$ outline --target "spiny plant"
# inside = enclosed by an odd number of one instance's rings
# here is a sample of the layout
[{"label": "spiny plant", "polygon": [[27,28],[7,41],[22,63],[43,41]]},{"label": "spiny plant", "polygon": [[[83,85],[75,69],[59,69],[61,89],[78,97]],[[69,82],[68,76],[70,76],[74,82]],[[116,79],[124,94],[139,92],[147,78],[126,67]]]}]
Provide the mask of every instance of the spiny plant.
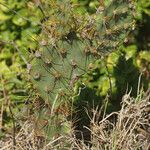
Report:
[{"label": "spiny plant", "polygon": [[[50,109],[50,116],[56,116],[63,115],[58,111],[61,109],[65,109],[66,104],[70,104],[66,106],[70,107],[74,99],[73,96],[75,93],[75,84],[80,77],[88,71],[92,67],[92,63],[96,60],[106,56],[111,52],[117,49],[120,44],[123,43],[127,36],[134,26],[134,6],[131,0],[112,0],[108,6],[100,6],[97,10],[95,14],[90,15],[87,13],[83,16],[76,12],[76,6],[68,0],[50,0],[37,3],[43,14],[44,18],[43,18],[41,27],[42,31],[37,40],[39,48],[33,53],[31,55],[32,60],[28,67],[32,82],[39,93],[48,105]],[[58,117],[59,123],[62,117]],[[78,89],[77,95],[80,91]]]}]

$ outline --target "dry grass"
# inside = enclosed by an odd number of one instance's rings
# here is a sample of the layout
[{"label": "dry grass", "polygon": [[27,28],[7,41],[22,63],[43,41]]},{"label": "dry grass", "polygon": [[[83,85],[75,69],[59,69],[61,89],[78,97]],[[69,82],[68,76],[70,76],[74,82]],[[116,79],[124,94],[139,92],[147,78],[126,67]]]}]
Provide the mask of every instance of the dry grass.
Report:
[{"label": "dry grass", "polygon": [[[120,111],[115,113],[115,112],[111,114],[102,120],[97,124],[93,124],[93,132],[92,130],[93,136],[93,142],[92,140],[93,145],[93,149],[105,150],[149,150],[150,148],[150,115],[149,117],[150,111],[150,91],[146,93],[146,95],[141,99],[143,100],[138,101],[138,99],[135,99],[131,98],[129,94],[124,96],[123,99],[122,103],[122,107]],[[117,117],[117,121],[115,124],[109,121],[109,118],[116,113]]]},{"label": "dry grass", "polygon": [[[105,117],[100,121],[96,122],[96,121],[91,120],[91,128],[92,138],[92,142],[91,140],[92,145],[91,150],[149,150],[150,148],[150,94],[150,90],[142,96],[140,95],[135,99],[131,98],[129,94],[124,95],[122,102],[122,107],[119,112],[115,112]],[[70,149],[79,150],[89,150],[90,148],[84,144],[83,140],[78,145],[75,139],[71,134],[67,136],[60,136],[48,142],[44,137],[36,137],[33,122],[26,121],[17,135],[15,137],[15,142],[14,144],[12,135],[8,135],[0,141],[0,150],[14,150],[12,149],[21,150],[72,150]],[[113,115],[117,116],[117,120],[115,123],[110,119]]]}]

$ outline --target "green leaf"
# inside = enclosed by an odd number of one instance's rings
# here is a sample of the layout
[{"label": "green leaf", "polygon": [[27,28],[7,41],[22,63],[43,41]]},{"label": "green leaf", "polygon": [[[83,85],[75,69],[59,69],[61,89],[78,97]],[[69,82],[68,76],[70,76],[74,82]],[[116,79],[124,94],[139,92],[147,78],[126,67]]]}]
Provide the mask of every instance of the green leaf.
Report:
[{"label": "green leaf", "polygon": [[28,10],[26,9],[22,9],[18,11],[16,15],[14,15],[13,20],[12,18],[13,23],[19,26],[25,26],[27,24]]},{"label": "green leaf", "polygon": [[141,51],[139,54],[140,58],[144,59],[149,62],[150,62],[150,52],[148,51]]}]

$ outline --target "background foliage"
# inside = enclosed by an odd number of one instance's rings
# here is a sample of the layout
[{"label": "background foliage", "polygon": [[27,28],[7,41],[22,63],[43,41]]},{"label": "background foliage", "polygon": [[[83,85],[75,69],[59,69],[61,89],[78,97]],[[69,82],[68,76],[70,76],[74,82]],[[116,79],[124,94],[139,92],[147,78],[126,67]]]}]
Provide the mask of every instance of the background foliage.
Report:
[{"label": "background foliage", "polygon": [[[40,20],[41,12],[36,8],[32,2],[28,1],[10,0],[6,1],[4,0],[0,0],[0,69],[0,96],[1,118],[0,122],[1,126],[1,131],[9,128],[10,125],[12,125],[12,117],[13,113],[16,117],[15,119],[17,120],[19,116],[22,116],[22,108],[25,108],[24,105],[32,94],[30,91],[32,86],[27,81],[28,79],[26,71],[26,66],[28,54],[28,50],[32,50],[36,48],[35,38],[36,38],[38,33],[40,32],[40,28],[38,27],[38,23]],[[12,109],[12,113],[11,110],[9,110]]]}]

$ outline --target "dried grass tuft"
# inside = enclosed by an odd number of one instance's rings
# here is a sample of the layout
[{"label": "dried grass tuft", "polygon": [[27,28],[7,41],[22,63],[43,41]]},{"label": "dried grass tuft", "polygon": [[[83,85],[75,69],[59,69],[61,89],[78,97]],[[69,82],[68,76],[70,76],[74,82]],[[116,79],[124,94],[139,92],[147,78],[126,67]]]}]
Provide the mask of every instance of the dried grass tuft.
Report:
[{"label": "dried grass tuft", "polygon": [[[143,97],[142,99],[138,100],[138,98],[134,99],[135,98],[131,98],[129,94],[124,95],[122,102],[122,107],[120,111],[118,112],[114,112],[108,116],[106,117],[96,124],[93,124],[92,130],[93,138],[92,142],[93,144],[93,148],[91,149],[106,150],[139,150],[137,149],[144,150],[149,150],[150,148],[150,96],[150,89]],[[112,122],[110,118],[115,114],[116,116],[117,114],[117,119],[116,123]]]},{"label": "dried grass tuft", "polygon": [[[85,145],[83,141],[80,142],[80,144],[76,142],[75,138],[71,134],[67,136],[60,135],[60,136],[50,141],[43,137],[36,136],[34,128],[34,123],[30,121],[26,121],[18,133],[15,138],[16,143],[14,144],[13,140],[14,140],[12,135],[6,135],[0,142],[0,150],[44,150],[90,150],[88,149],[95,150],[149,150],[150,148],[150,94],[150,90],[143,95],[145,96],[139,95],[136,99],[129,96],[131,95],[129,94],[124,95],[122,102],[122,109],[118,112],[114,112],[105,117],[100,121],[93,121],[94,119],[91,120],[91,128],[92,138],[91,142],[92,146],[91,148]],[[113,116],[116,116],[117,120],[116,121],[112,121]]]}]

